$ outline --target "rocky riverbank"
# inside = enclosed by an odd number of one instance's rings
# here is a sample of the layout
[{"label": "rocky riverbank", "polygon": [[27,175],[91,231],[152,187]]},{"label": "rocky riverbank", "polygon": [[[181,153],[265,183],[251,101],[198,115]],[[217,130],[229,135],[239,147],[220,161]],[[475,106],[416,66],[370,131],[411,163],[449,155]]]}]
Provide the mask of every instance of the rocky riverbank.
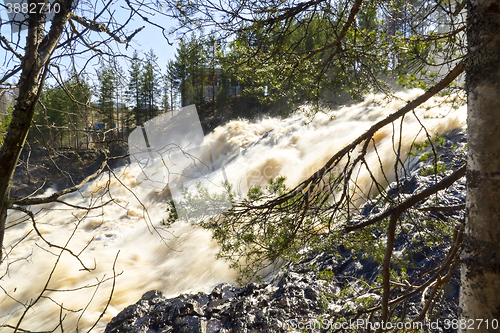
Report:
[{"label": "rocky riverbank", "polygon": [[[303,260],[287,265],[265,283],[252,283],[241,287],[222,284],[215,287],[211,293],[188,294],[166,299],[159,290],[147,291],[136,304],[128,306],[107,325],[105,333],[174,332],[204,332],[208,333],[225,332],[280,332],[299,331],[316,332],[339,331],[373,331],[376,320],[365,312],[379,303],[381,295],[379,276],[381,271],[380,262],[339,245],[329,252],[305,254]],[[428,272],[444,258],[450,246],[450,242],[428,242],[423,235],[420,224],[413,224],[402,215],[402,224],[407,232],[397,234],[394,254],[403,264],[393,268],[401,279],[401,289],[410,290],[413,283],[423,284],[429,277],[421,272]],[[464,163],[465,135],[463,131],[455,131],[448,134],[436,150],[440,158],[441,171],[437,174],[428,171],[437,165],[431,156],[420,158],[430,149],[420,152],[408,165],[408,174],[398,182],[391,183],[386,190],[391,196],[401,195],[410,196],[426,188]],[[458,294],[459,284],[457,272],[451,272],[449,282],[440,290],[425,319],[427,325],[439,322],[432,328],[432,332],[455,332],[451,325],[445,325],[445,320],[458,319]],[[465,177],[448,188],[417,204],[417,208],[433,206],[457,206],[465,203]],[[425,290],[423,294],[416,294],[410,297],[391,314],[395,320],[409,322],[418,316],[425,304]],[[433,212],[417,209],[411,216],[441,224],[446,228],[446,224],[463,220],[463,211]],[[366,219],[385,211],[389,204],[374,200],[360,208],[359,220]],[[374,231],[379,233],[373,236],[384,240],[384,231]]]},{"label": "rocky riverbank", "polygon": [[[23,150],[13,177],[11,188],[11,196],[20,197],[31,195],[34,193],[40,195],[49,188],[60,190],[74,185],[79,183],[84,179],[98,170],[104,160],[104,154],[97,150],[92,149],[82,150],[76,150],[68,148],[61,148],[57,149]],[[114,145],[109,153],[110,157],[124,156],[128,154],[125,146]],[[107,163],[111,169],[121,166],[129,162],[127,157],[120,159],[111,160]]]}]

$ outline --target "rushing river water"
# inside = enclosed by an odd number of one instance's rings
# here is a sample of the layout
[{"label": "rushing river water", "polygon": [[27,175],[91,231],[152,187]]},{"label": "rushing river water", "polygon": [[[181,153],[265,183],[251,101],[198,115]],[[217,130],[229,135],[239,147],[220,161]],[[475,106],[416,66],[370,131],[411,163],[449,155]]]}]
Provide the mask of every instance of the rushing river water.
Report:
[{"label": "rushing river water", "polygon": [[[67,195],[63,199],[68,205],[57,203],[27,208],[34,212],[41,238],[33,229],[32,223],[22,211],[10,211],[6,235],[5,250],[8,256],[0,268],[0,325],[16,326],[20,322],[19,329],[39,331],[52,331],[85,332],[96,323],[95,331],[101,332],[108,321],[126,306],[136,302],[144,292],[154,289],[162,290],[166,296],[175,296],[180,293],[210,291],[217,283],[234,281],[235,274],[226,263],[214,259],[218,249],[209,232],[183,222],[177,222],[170,229],[163,228],[161,222],[167,218],[168,192],[138,185],[141,169],[135,162],[103,176],[83,188],[80,192]],[[267,118],[254,122],[236,120],[218,128],[207,137],[206,141],[228,143],[241,152],[224,166],[225,174],[237,179],[244,179],[248,186],[266,182],[267,178],[285,175],[287,186],[293,186],[321,167],[331,156],[374,123],[403,106],[422,92],[416,90],[398,94],[399,98],[386,101],[380,96],[368,96],[364,102],[334,111],[322,112],[311,118],[299,112],[285,119]],[[430,133],[444,133],[449,130],[465,126],[466,107],[444,102],[449,98],[434,98],[414,112]],[[393,126],[387,126],[376,133],[377,149],[389,180],[394,180],[394,146],[399,140],[399,122]],[[403,151],[408,151],[413,141],[422,142],[427,137],[414,115],[409,113],[404,119],[401,143]],[[358,187],[369,186],[369,176],[360,171],[357,180]],[[378,163],[378,157],[373,153],[367,157],[368,162]],[[78,209],[74,206],[97,207],[91,210]],[[11,332],[11,328],[0,326],[0,332]],[[70,249],[79,259],[58,247]]]}]

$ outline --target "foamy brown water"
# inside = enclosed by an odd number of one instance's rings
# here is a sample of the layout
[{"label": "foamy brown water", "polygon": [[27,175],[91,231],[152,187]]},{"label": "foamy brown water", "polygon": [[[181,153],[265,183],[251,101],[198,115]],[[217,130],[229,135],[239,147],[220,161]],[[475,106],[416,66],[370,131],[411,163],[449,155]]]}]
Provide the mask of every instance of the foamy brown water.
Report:
[{"label": "foamy brown water", "polygon": [[[82,264],[67,252],[58,257],[62,250],[50,247],[34,232],[30,221],[20,222],[27,217],[23,212],[13,211],[9,212],[9,225],[5,238],[5,246],[8,256],[1,267],[0,324],[16,326],[26,306],[38,298],[50,277],[47,288],[34,306],[28,309],[19,327],[23,329],[42,331],[55,329],[61,318],[65,332],[85,331],[94,325],[108,302],[113,283],[113,267],[116,257],[115,270],[116,277],[113,296],[105,314],[97,324],[96,331],[102,331],[108,321],[126,306],[136,302],[144,292],[154,289],[162,290],[167,297],[187,292],[210,291],[217,283],[234,281],[235,273],[224,263],[216,260],[217,246],[206,231],[182,222],[175,223],[169,230],[161,228],[161,221],[167,218],[167,196],[159,191],[136,186],[140,169],[134,164],[114,171],[119,181],[112,175],[105,175],[87,186],[80,192],[63,197],[65,202],[82,206],[98,206],[112,199],[108,205],[88,212],[57,203],[30,208],[36,215],[38,229],[47,241],[70,249],[79,255],[85,266],[95,268],[89,272],[82,269]],[[369,96],[364,102],[335,111],[320,113],[311,119],[298,112],[286,119],[266,118],[254,123],[241,120],[233,121],[217,129],[205,138],[209,142],[228,142],[243,151],[226,166],[224,171],[234,179],[245,179],[249,185],[266,182],[268,178],[285,175],[288,187],[295,185],[323,166],[334,153],[349,143],[377,121],[394,112],[422,92],[416,90],[398,94],[401,100],[395,99],[388,103],[382,101],[381,96]],[[441,98],[431,100],[415,112],[430,134],[439,133],[465,126],[466,107],[455,109]],[[394,127],[388,126],[375,134],[377,149],[389,180],[395,180],[394,161],[394,145],[398,143],[400,121]],[[427,136],[411,113],[404,118],[401,151],[408,151],[413,141],[422,142]],[[359,170],[356,184],[362,189],[369,189],[370,180],[365,170]],[[372,150],[367,156],[367,161],[377,166],[378,158]],[[382,178],[381,168],[373,168],[376,177]],[[222,162],[215,157],[214,163],[220,168]],[[3,327],[0,331],[11,332],[9,328]],[[94,285],[103,280],[98,288]]]}]

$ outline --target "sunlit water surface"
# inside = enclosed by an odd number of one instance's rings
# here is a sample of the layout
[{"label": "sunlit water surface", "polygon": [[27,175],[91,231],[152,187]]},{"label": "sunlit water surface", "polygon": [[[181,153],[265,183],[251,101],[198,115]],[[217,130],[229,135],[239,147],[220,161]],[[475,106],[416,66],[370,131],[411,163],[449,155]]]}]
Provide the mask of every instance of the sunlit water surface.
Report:
[{"label": "sunlit water surface", "polygon": [[[126,306],[136,302],[146,291],[159,288],[167,297],[189,292],[209,291],[218,283],[235,281],[235,273],[228,265],[215,259],[218,249],[209,232],[183,222],[178,222],[168,229],[162,227],[161,221],[167,218],[168,194],[138,186],[139,167],[133,164],[114,171],[89,184],[78,193],[65,196],[63,200],[71,205],[84,206],[99,206],[112,199],[110,204],[88,211],[80,210],[70,206],[58,203],[28,208],[34,212],[39,230],[45,240],[57,246],[66,247],[79,256],[80,260],[54,246],[50,246],[34,231],[31,223],[23,212],[10,211],[5,246],[8,256],[1,267],[0,314],[0,325],[16,326],[22,317],[19,327],[26,330],[47,331],[55,329],[66,332],[83,332],[96,325],[95,330],[99,332],[103,330],[107,322]],[[414,90],[398,94],[399,99],[383,100],[381,96],[368,96],[364,102],[334,111],[324,111],[311,118],[299,111],[286,119],[267,118],[254,122],[236,120],[218,128],[205,139],[210,141],[231,143],[242,152],[225,167],[225,172],[233,177],[245,178],[249,185],[266,182],[268,178],[284,175],[288,186],[293,186],[321,167],[337,151],[346,145],[377,121],[396,111],[423,92]],[[433,99],[415,111],[417,116],[431,134],[440,133],[465,126],[466,107],[443,103],[449,97]],[[388,126],[376,133],[377,149],[389,180],[394,179],[394,144],[398,142],[400,121],[394,127]],[[414,115],[409,113],[403,124],[402,151],[409,151],[412,141],[421,142],[427,138]],[[359,186],[369,186],[369,176],[361,170],[357,180]],[[368,162],[377,164],[378,158],[372,151],[367,157]],[[4,326],[0,331],[12,331]],[[311,110],[305,105],[304,111]]]}]

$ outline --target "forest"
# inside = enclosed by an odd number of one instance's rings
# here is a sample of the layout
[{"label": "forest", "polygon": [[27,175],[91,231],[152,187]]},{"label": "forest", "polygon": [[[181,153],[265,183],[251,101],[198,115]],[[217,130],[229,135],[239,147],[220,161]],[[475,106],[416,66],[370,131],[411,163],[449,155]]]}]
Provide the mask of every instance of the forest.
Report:
[{"label": "forest", "polygon": [[[500,306],[500,248],[499,161],[500,4],[498,0],[379,0],[153,1],[98,2],[64,0],[29,2],[23,7],[5,1],[0,28],[1,66],[0,73],[0,330],[7,332],[119,332],[166,331],[179,332],[395,331],[496,332]],[[163,69],[154,50],[135,49],[132,42],[152,31],[177,50]],[[194,105],[199,123],[180,126]],[[366,326],[345,328],[344,323],[361,320]]]},{"label": "forest", "polygon": [[[465,51],[463,29],[457,15],[456,22],[446,23],[446,9],[429,9],[429,20],[432,24],[425,26],[414,15],[415,3],[403,8],[389,8],[394,14],[379,10],[373,5],[359,14],[352,37],[346,34],[345,39],[351,40],[355,49],[345,52],[335,65],[327,58],[331,52],[325,49],[319,56],[306,55],[300,63],[304,70],[288,69],[286,65],[298,61],[292,57],[334,42],[333,38],[327,34],[328,25],[332,25],[331,18],[310,14],[304,18],[308,23],[297,22],[288,27],[277,25],[266,31],[253,27],[230,38],[216,38],[213,31],[187,34],[180,38],[175,56],[162,70],[157,63],[158,57],[152,49],[141,54],[136,51],[125,63],[125,70],[115,57],[102,57],[95,72],[78,73],[75,69],[62,73],[60,68],[51,82],[43,86],[33,125],[39,129],[30,131],[28,142],[37,146],[88,148],[89,135],[97,130],[115,129],[120,138],[125,139],[132,129],[162,113],[192,104],[196,105],[201,119],[224,116],[224,109],[232,107],[231,97],[244,96],[244,101],[237,105],[244,110],[234,115],[252,118],[261,111],[280,110],[289,113],[304,101],[334,107],[351,99],[359,100],[375,86],[377,91],[389,91],[395,87],[428,89],[430,80],[439,76],[440,63],[459,58]],[[425,43],[419,36],[436,35],[440,30],[453,32]],[[273,59],[279,66],[263,66],[266,57],[278,52],[281,59]],[[3,114],[3,136],[12,110],[6,109]],[[377,52],[366,53],[374,44],[383,41]],[[370,77],[365,77],[361,66],[369,67]],[[258,47],[260,58],[251,56]],[[234,110],[227,110],[231,116]]]},{"label": "forest", "polygon": [[[152,49],[141,58],[136,51],[127,63],[128,71],[124,70],[116,60],[111,59],[103,64],[97,72],[80,75],[74,71],[67,72],[68,79],[57,77],[53,84],[46,84],[40,95],[40,101],[35,114],[28,142],[35,150],[45,147],[58,148],[89,149],[93,143],[100,142],[99,134],[113,129],[115,137],[126,140],[127,136],[134,128],[159,115],[194,103],[197,107],[201,121],[209,117],[221,119],[224,115],[224,111],[234,118],[238,116],[249,118],[255,117],[257,112],[261,112],[262,107],[256,95],[248,93],[243,96],[244,86],[237,81],[234,75],[219,65],[221,56],[220,52],[209,54],[207,44],[199,41],[193,35],[187,43],[181,40],[174,60],[170,60],[166,69],[162,72],[157,63],[157,57]],[[9,101],[5,98],[2,122],[4,137],[9,122],[13,99]],[[240,110],[236,113],[232,104],[236,99]]]}]

